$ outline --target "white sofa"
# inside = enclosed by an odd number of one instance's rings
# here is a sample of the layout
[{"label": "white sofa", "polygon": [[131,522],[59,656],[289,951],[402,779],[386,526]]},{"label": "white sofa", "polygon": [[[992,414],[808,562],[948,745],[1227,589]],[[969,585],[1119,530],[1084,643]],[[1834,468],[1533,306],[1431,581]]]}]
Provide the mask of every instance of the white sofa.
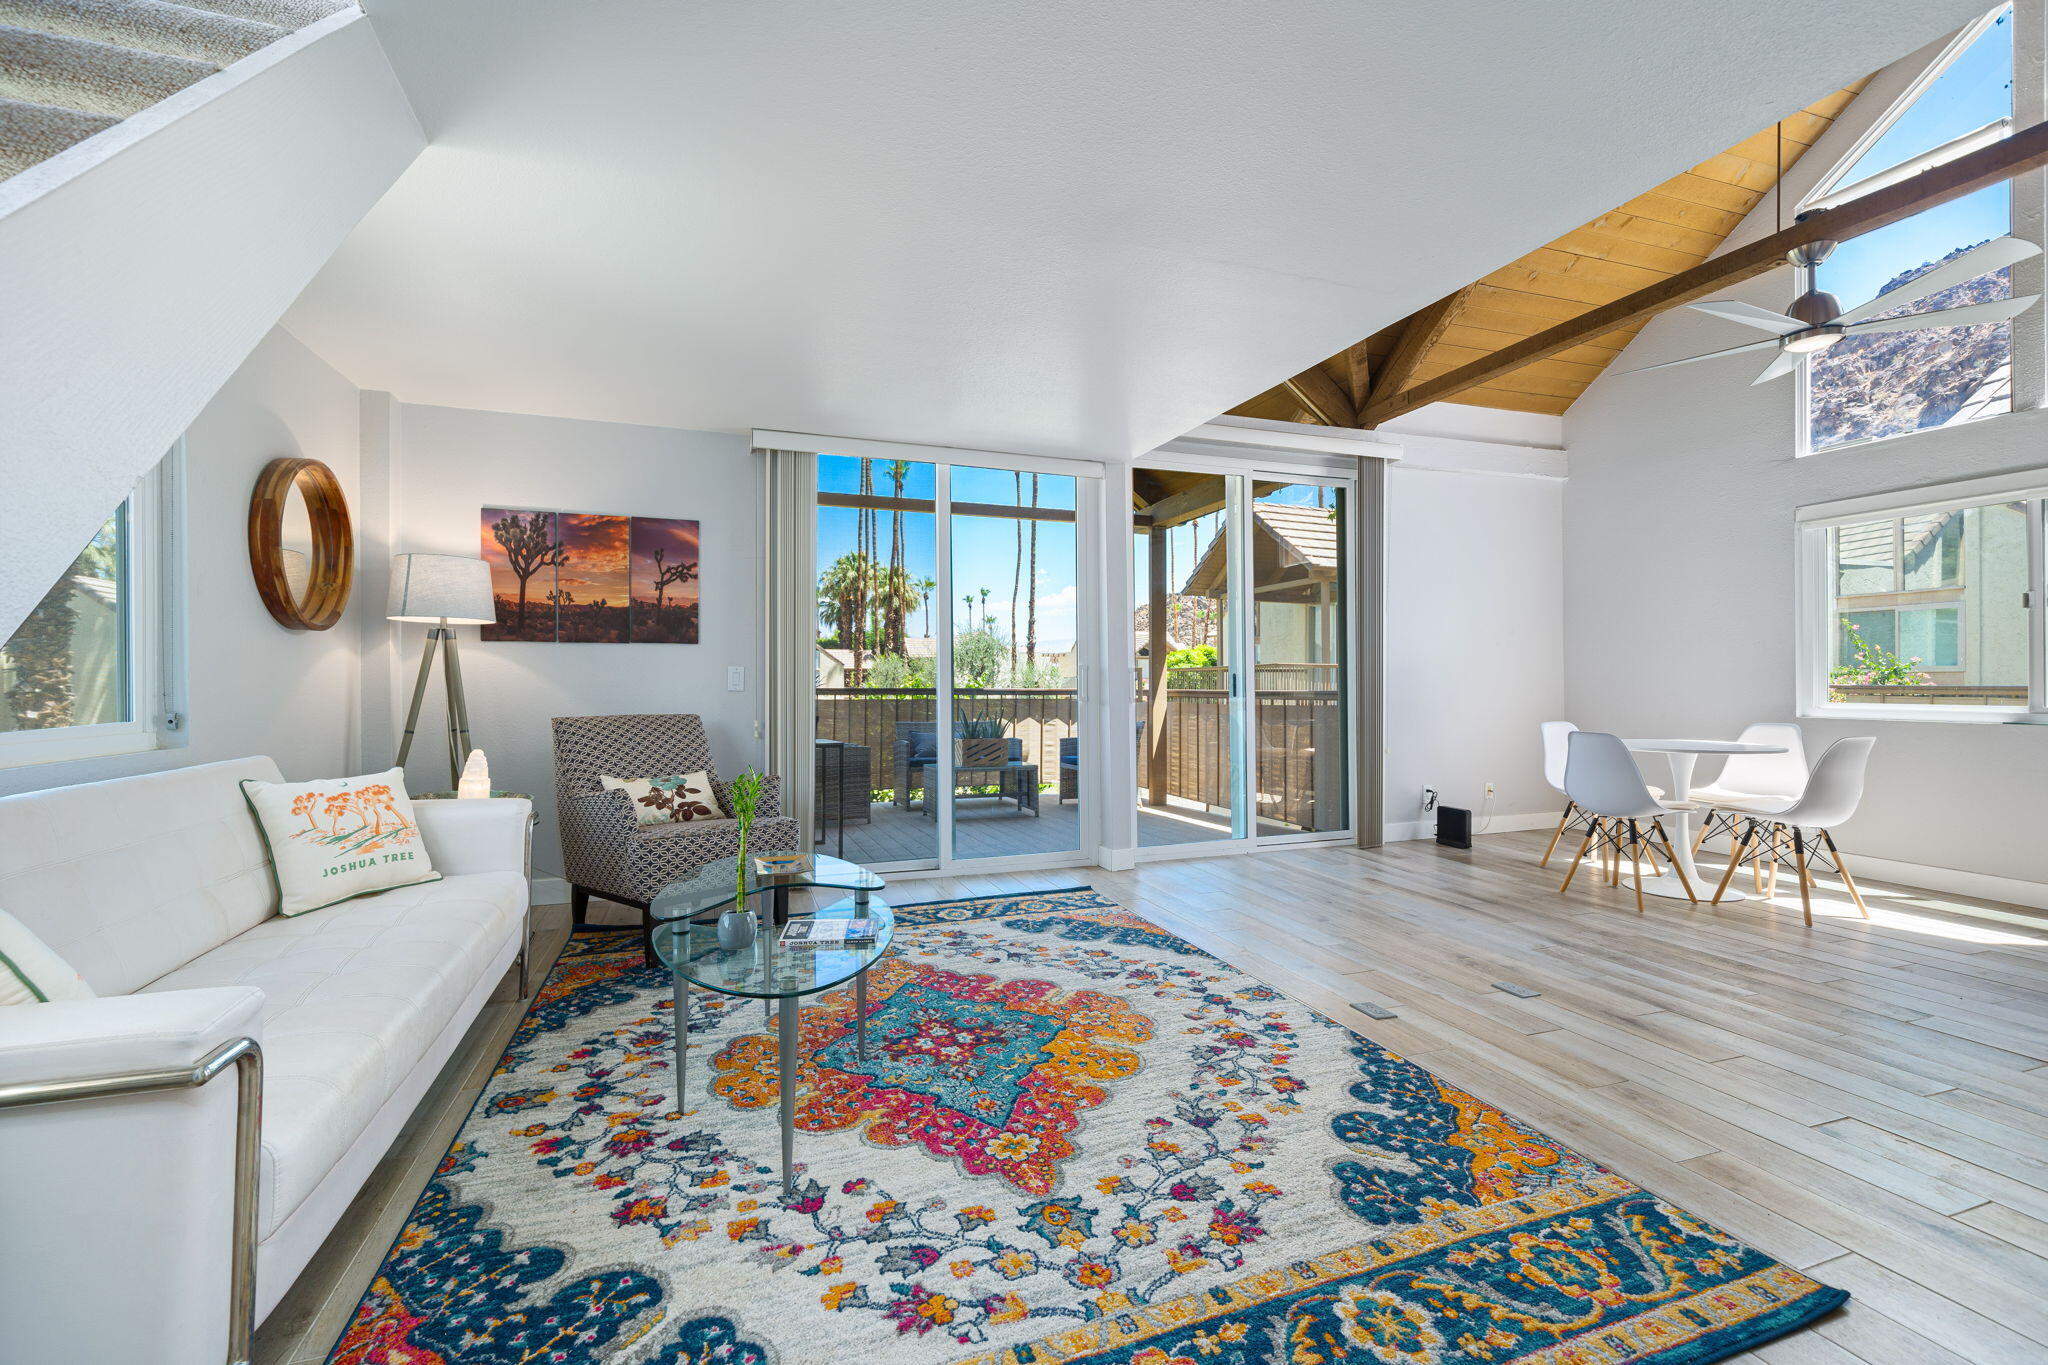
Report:
[{"label": "white sofa", "polygon": [[[442,880],[365,897],[292,918],[279,917],[265,849],[237,782],[281,777],[269,758],[252,758],[0,799],[0,903],[78,970],[100,999],[0,1008],[0,1092],[13,1085],[190,1065],[244,1036],[261,1045],[261,1094],[253,1318],[260,1323],[320,1246],[506,973],[528,950],[528,801],[423,801],[414,806],[426,849]],[[230,1343],[237,1077],[233,1068],[200,1087],[0,1109],[0,1352],[7,1360],[219,1365]]]}]

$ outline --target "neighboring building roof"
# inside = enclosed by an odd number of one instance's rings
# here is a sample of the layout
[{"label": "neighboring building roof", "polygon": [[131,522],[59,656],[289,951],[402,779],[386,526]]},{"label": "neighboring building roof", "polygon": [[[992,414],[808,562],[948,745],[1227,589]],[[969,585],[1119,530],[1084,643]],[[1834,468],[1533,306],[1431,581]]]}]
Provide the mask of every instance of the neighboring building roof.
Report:
[{"label": "neighboring building roof", "polygon": [[[1313,581],[1335,580],[1339,564],[1338,526],[1333,509],[1275,503],[1253,504],[1253,549],[1257,580],[1263,584],[1291,578]],[[1188,597],[1218,597],[1227,591],[1225,531],[1220,528],[1180,591]]]}]

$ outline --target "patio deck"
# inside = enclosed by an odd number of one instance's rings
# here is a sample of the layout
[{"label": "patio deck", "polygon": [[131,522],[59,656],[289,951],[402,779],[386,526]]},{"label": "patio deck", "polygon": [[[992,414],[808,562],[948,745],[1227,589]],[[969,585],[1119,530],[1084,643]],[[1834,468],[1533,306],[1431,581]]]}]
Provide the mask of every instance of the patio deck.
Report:
[{"label": "patio deck", "polygon": [[[1060,803],[1053,792],[1044,792],[1037,817],[1018,811],[1013,802],[989,796],[964,796],[956,799],[955,832],[958,857],[991,858],[1076,850],[1078,842],[1078,803]],[[845,858],[867,865],[928,860],[937,856],[938,824],[920,809],[906,810],[889,803],[873,804],[870,823],[849,822],[845,829]],[[1189,815],[1139,811],[1140,844],[1147,847],[1211,840],[1228,835],[1228,826]],[[829,828],[821,851],[838,854],[838,829]]]}]

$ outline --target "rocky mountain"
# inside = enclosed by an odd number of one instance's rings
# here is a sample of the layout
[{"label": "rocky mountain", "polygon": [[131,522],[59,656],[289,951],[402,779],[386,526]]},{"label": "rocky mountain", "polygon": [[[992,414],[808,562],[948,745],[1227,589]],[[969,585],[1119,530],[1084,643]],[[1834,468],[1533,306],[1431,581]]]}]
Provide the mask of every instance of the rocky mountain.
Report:
[{"label": "rocky mountain", "polygon": [[[2011,359],[2010,323],[1998,323],[1867,335],[1847,338],[1809,363],[1811,446],[1817,449],[1871,437],[1897,434],[1942,424],[1954,416],[1977,389]],[[1875,316],[1889,318],[2011,297],[2010,272],[2001,269],[1924,297],[1907,297],[1896,307]],[[1967,248],[1905,271],[1887,283],[1879,295],[1895,292]]]}]

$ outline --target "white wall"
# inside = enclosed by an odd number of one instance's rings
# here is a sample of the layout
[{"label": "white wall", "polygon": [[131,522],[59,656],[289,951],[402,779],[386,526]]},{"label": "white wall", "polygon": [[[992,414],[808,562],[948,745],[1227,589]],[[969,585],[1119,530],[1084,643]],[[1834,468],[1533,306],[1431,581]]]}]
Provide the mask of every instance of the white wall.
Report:
[{"label": "white wall", "polygon": [[[396,523],[364,526],[379,555],[395,550],[479,554],[479,510],[489,505],[697,519],[701,524],[701,632],[699,645],[483,643],[475,628],[459,628],[473,742],[488,754],[496,787],[533,794],[540,814],[535,846],[536,877],[558,877],[561,869],[553,799],[550,722],[553,716],[645,712],[691,712],[703,716],[721,772],[762,762],[756,722],[760,484],[745,436],[391,403],[381,395],[366,394],[364,482],[373,492],[388,485],[388,502],[369,510]],[[365,631],[365,767],[388,763],[417,668],[424,626],[391,627],[373,619]],[[412,791],[447,788],[439,665],[406,775]],[[382,564],[365,578],[358,609],[382,612]],[[726,668],[745,667],[747,691],[726,691]]]},{"label": "white wall", "polygon": [[[1565,418],[1572,476],[1566,492],[1566,693],[1572,718],[1583,726],[1629,733],[1670,732],[1732,737],[1746,722],[1795,720],[1794,509],[1799,505],[2048,464],[2048,412],[2024,412],[1795,459],[1796,380],[1750,386],[1761,362],[1749,355],[1631,376],[1617,370],[1726,347],[1754,337],[1743,328],[1681,309],[1658,317]],[[1844,734],[1877,736],[1864,807],[1837,837],[1846,853],[2035,882],[2048,882],[2047,727],[1818,719],[1802,721],[1811,751]],[[1790,203],[1834,162],[1917,67],[1904,63],[1883,73],[1788,177]],[[1781,309],[1791,293],[1791,272],[1781,270],[1721,295]],[[2041,343],[2037,309],[2017,337],[2019,355]],[[1743,242],[1768,229],[1769,203],[1731,241]],[[2016,209],[2040,193],[2038,177],[2017,182]]]},{"label": "white wall", "polygon": [[[1385,838],[1431,837],[1435,818],[1422,812],[1422,788],[1435,787],[1442,803],[1484,813],[1481,833],[1538,827],[1554,821],[1561,802],[1543,780],[1538,725],[1563,713],[1563,455],[1547,444],[1556,435],[1555,419],[1472,423],[1478,410],[1439,405],[1381,429],[1403,445],[1403,458],[1389,470],[1385,629]],[[1490,807],[1483,793],[1488,781],[1497,789]],[[1486,420],[1522,416],[1487,412]]]},{"label": "white wall", "polygon": [[0,573],[0,638],[6,638],[131,487],[246,358],[359,219],[417,155],[425,138],[368,22],[352,10],[310,26],[0,185],[0,487],[0,543],[8,546],[7,573]]},{"label": "white wall", "polygon": [[335,628],[322,632],[290,631],[277,624],[261,602],[249,566],[246,526],[250,492],[262,467],[275,456],[306,456],[329,464],[354,502],[357,486],[357,390],[288,334],[272,331],[191,424],[185,440],[185,561],[187,609],[187,723],[182,747],[114,758],[0,769],[0,795],[262,753],[276,758],[287,777],[302,779],[356,769],[358,729],[357,621],[366,611],[360,593]]}]

